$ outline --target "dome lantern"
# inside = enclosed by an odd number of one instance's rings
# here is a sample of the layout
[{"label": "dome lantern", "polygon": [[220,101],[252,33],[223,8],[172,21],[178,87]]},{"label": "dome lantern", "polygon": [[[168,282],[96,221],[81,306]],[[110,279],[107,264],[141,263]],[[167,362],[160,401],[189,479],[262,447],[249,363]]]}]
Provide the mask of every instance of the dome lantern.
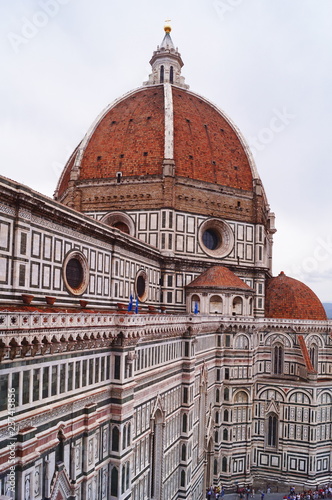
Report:
[{"label": "dome lantern", "polygon": [[184,64],[182,60],[181,55],[175,46],[170,35],[171,30],[170,21],[166,20],[164,27],[165,35],[161,43],[153,53],[150,63],[152,67],[152,71],[147,82],[144,82],[144,85],[150,85],[168,83],[173,84],[187,89],[190,87],[185,84],[185,80],[183,76],[181,76],[181,70]]}]

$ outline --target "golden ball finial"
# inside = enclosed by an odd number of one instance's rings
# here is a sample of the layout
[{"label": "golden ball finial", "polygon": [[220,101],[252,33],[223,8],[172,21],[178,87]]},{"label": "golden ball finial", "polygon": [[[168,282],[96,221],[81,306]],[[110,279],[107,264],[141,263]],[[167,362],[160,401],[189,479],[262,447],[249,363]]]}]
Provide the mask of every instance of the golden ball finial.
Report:
[{"label": "golden ball finial", "polygon": [[166,33],[170,33],[172,28],[171,27],[170,22],[172,21],[170,20],[166,20],[164,26],[164,30]]}]

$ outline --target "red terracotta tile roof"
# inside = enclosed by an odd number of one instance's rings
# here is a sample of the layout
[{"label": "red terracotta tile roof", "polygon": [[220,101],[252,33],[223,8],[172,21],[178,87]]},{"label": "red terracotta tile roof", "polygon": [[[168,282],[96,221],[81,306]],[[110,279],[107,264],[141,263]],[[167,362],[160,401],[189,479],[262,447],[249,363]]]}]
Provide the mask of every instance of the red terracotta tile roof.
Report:
[{"label": "red terracotta tile roof", "polygon": [[121,171],[123,176],[162,175],[162,164],[164,156],[164,101],[163,86],[144,88],[139,90],[118,103],[108,111],[99,123],[84,150],[80,171],[80,180],[93,179],[115,178],[118,171]]},{"label": "red terracotta tile roof", "polygon": [[324,308],[319,299],[311,289],[303,283],[287,276],[282,271],[278,276],[269,280],[266,288],[265,307],[265,317],[270,318],[298,319],[309,320],[326,320],[327,318]]},{"label": "red terracotta tile roof", "polygon": [[252,289],[237,276],[231,271],[227,268],[223,266],[213,266],[204,272],[193,281],[187,285],[187,288],[198,288],[202,287],[207,288],[232,288],[245,290],[252,291]]},{"label": "red terracotta tile roof", "polygon": [[[110,107],[101,118],[88,141],[80,145],[82,158],[79,170],[79,180],[113,179],[119,171],[125,177],[151,175],[161,176],[164,157],[165,119],[164,85],[155,85],[150,87],[142,87]],[[227,118],[212,104],[195,94],[173,86],[173,112],[175,176],[182,177],[208,182],[242,190],[253,191],[253,175],[247,154],[237,131]],[[58,196],[62,195],[67,189],[76,154],[67,162],[58,186]]]},{"label": "red terracotta tile roof", "polygon": [[253,189],[253,177],[247,156],[237,134],[226,118],[214,107],[208,102],[195,95],[184,90],[173,87],[174,118],[174,157],[176,168],[175,172],[177,176],[185,177],[248,191]]}]

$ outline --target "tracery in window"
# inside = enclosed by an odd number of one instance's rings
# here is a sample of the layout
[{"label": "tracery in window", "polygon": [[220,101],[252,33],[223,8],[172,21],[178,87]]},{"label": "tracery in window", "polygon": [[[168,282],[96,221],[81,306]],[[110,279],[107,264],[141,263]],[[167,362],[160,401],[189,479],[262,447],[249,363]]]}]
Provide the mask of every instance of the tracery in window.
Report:
[{"label": "tracery in window", "polygon": [[238,349],[248,349],[249,345],[249,343],[248,338],[244,335],[240,335],[236,338],[235,347]]}]

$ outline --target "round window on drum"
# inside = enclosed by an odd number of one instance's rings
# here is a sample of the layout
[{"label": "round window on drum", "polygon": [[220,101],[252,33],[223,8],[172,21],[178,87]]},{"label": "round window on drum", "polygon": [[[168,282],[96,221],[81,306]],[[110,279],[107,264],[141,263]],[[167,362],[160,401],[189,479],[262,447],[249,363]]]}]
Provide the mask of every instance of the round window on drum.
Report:
[{"label": "round window on drum", "polygon": [[203,251],[208,255],[219,259],[225,257],[230,254],[234,246],[234,235],[232,229],[226,222],[219,219],[208,219],[202,223],[199,229],[198,234],[199,243]]}]

